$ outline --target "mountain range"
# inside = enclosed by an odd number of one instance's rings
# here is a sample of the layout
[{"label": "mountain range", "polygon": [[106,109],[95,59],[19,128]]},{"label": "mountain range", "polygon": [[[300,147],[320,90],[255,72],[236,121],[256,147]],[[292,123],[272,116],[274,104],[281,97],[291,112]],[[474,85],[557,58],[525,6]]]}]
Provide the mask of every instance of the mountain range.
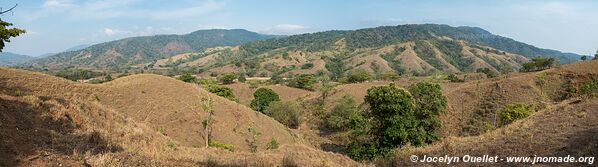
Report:
[{"label": "mountain range", "polygon": [[558,58],[562,64],[578,61],[580,55],[535,47],[509,38],[495,35],[479,27],[457,27],[435,24],[415,24],[411,25],[385,26],[355,30],[336,30],[288,36],[265,35],[240,29],[226,30],[218,29],[198,31],[183,35],[161,35],[129,38],[93,45],[83,49],[65,52],[32,61],[26,64],[47,68],[81,67],[102,68],[125,68],[136,67],[153,68],[176,67],[192,67],[197,72],[221,73],[233,71],[243,71],[250,76],[268,76],[274,74],[323,73],[346,73],[359,69],[378,73],[392,71],[405,74],[426,75],[439,70],[451,73],[473,72],[484,67],[496,72],[506,68],[518,69],[525,62],[534,57],[545,56]]}]

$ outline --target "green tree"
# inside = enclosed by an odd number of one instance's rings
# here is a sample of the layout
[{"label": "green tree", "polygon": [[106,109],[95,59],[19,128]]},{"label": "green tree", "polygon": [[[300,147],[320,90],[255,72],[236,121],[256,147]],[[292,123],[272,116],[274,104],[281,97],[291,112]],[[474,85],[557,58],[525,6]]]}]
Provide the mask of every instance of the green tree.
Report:
[{"label": "green tree", "polygon": [[358,109],[357,103],[355,99],[352,95],[347,94],[338,99],[335,105],[331,110],[331,111],[326,119],[326,123],[327,127],[333,130],[346,130],[350,127],[352,119],[354,119],[360,116],[360,113]]},{"label": "green tree", "polygon": [[585,56],[581,56],[581,59],[582,61],[586,61],[587,60],[587,56],[583,55]]},{"label": "green tree", "polygon": [[399,75],[397,73],[393,72],[385,72],[387,73],[382,73],[380,77],[380,79],[388,81],[394,81],[398,79],[399,79]]},{"label": "green tree", "polygon": [[348,79],[348,82],[351,83],[357,83],[372,80],[373,78],[373,77],[368,71],[361,69],[353,71],[350,75],[349,73]]},{"label": "green tree", "polygon": [[226,84],[232,84],[234,80],[238,78],[238,74],[237,74],[233,72],[229,73],[226,73],[219,76],[218,79],[221,83]]},{"label": "green tree", "polygon": [[280,98],[278,94],[271,89],[269,88],[259,88],[253,93],[254,98],[251,102],[250,106],[253,110],[261,112],[264,112],[272,102],[279,101],[280,101]]},{"label": "green tree", "polygon": [[292,101],[273,101],[263,113],[273,118],[284,125],[291,128],[296,128],[299,126],[300,122],[300,118],[299,106],[296,102]]},{"label": "green tree", "polygon": [[[441,122],[439,116],[440,114],[445,112],[448,103],[447,101],[447,97],[442,94],[442,90],[439,84],[435,83],[424,82],[420,82],[409,86],[409,91],[413,97],[416,106],[415,113],[416,118],[418,121],[418,127],[423,128],[425,134],[423,142],[428,143],[438,140],[438,136],[434,132],[441,127]],[[411,143],[417,145],[419,143]]]},{"label": "green tree", "polygon": [[487,78],[493,78],[497,76],[498,75],[497,73],[493,71],[488,68],[480,68],[475,71],[478,73],[482,73],[486,74]]},{"label": "green tree", "polygon": [[245,74],[239,74],[238,77],[238,81],[242,83],[245,83],[246,81]]},{"label": "green tree", "polygon": [[598,60],[598,49],[596,53],[594,56],[593,60]]},{"label": "green tree", "polygon": [[[13,25],[14,24],[3,21],[0,18],[0,52],[2,52],[2,49],[5,47],[6,43],[10,42],[10,38],[19,36],[20,35],[27,32],[25,30],[17,28],[7,28]],[[6,11],[1,11],[0,13],[4,13],[13,9],[14,9],[14,7]]]},{"label": "green tree", "polygon": [[317,81],[316,77],[312,74],[298,74],[290,81],[289,86],[297,88],[312,90],[314,85]]},{"label": "green tree", "polygon": [[182,81],[185,82],[192,83],[196,83],[198,82],[198,78],[197,78],[189,73],[186,73],[178,77],[177,78],[177,79]]}]

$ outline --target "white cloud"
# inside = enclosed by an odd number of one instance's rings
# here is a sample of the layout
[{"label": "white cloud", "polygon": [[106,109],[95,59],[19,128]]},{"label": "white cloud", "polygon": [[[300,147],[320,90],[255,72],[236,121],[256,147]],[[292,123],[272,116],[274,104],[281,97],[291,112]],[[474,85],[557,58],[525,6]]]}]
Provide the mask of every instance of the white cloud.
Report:
[{"label": "white cloud", "polygon": [[304,33],[308,30],[308,27],[300,25],[292,24],[280,24],[273,27],[267,29],[263,31],[261,31],[262,33],[273,34],[288,35]]},{"label": "white cloud", "polygon": [[75,6],[72,1],[68,0],[47,0],[43,3],[42,7],[48,9],[63,9],[70,8]]}]

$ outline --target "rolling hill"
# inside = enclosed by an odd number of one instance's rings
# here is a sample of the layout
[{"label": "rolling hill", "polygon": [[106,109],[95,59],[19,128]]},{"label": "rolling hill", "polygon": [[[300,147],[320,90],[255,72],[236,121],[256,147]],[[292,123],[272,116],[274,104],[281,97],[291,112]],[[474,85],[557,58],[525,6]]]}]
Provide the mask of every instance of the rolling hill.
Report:
[{"label": "rolling hill", "polygon": [[[271,118],[234,102],[209,93],[202,88],[167,77],[156,75],[135,75],[117,79],[104,84],[94,85],[74,82],[44,74],[12,69],[0,68],[0,138],[0,166],[166,166],[214,166],[212,165],[273,166],[280,165],[285,157],[291,156],[296,164],[303,166],[353,166],[357,163],[339,154],[324,152],[309,145],[294,132]],[[211,140],[233,145],[234,151],[214,148],[204,148],[203,129],[201,119],[208,115],[200,106],[202,96],[214,99],[214,122]],[[267,148],[267,142],[275,140],[281,145],[278,149]],[[257,153],[248,152],[252,140],[257,147]],[[249,129],[257,133],[253,135]]]},{"label": "rolling hill", "polygon": [[0,66],[13,66],[32,60],[36,58],[34,57],[29,56],[25,55],[22,55],[14,53],[8,52],[0,52]]},{"label": "rolling hill", "polygon": [[198,52],[204,49],[219,46],[234,46],[253,41],[267,39],[275,36],[265,35],[239,29],[226,30],[218,29],[211,30],[201,30],[183,35],[162,35],[138,37],[134,37],[98,44],[82,49],[64,52],[31,62],[27,64],[45,68],[58,68],[74,66],[79,67],[114,68],[125,68],[135,64],[146,63],[183,53],[192,52]]},{"label": "rolling hill", "polygon": [[558,58],[563,63],[570,63],[578,60],[580,56],[575,54],[563,53],[552,50],[542,49],[504,37],[496,35],[477,27],[453,27],[445,25],[429,24],[389,26],[345,31],[332,31],[295,35],[287,37],[252,42],[210,53],[199,53],[200,56],[179,60],[177,67],[196,66],[200,67],[209,74],[236,71],[244,71],[249,76],[270,76],[274,74],[286,76],[291,74],[312,73],[328,73],[334,75],[342,75],[337,73],[346,73],[359,69],[367,70],[373,73],[396,72],[401,74],[420,75],[428,75],[436,71],[443,71],[449,73],[462,73],[475,72],[479,69],[486,68],[496,72],[503,70],[516,70],[521,68],[521,64],[534,57],[543,56]]}]

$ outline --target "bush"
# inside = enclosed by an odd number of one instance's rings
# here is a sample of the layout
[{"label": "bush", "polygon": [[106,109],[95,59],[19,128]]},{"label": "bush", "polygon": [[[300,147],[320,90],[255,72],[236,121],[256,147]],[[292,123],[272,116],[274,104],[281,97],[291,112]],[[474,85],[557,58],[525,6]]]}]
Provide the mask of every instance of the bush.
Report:
[{"label": "bush", "polygon": [[598,80],[590,80],[585,82],[584,82],[581,86],[579,90],[582,95],[591,95],[595,93],[598,93]]},{"label": "bush", "polygon": [[234,80],[238,78],[238,74],[234,73],[227,73],[220,75],[218,78],[219,81],[224,84],[232,84]]},{"label": "bush", "polygon": [[519,119],[525,118],[529,116],[534,112],[534,108],[532,105],[516,104],[511,104],[513,105],[508,105],[504,108],[498,111],[498,114],[500,118],[500,125],[503,126],[507,125]]},{"label": "bush", "polygon": [[290,81],[289,86],[302,89],[313,90],[313,87],[314,85],[317,81],[316,77],[312,74],[298,74]]},{"label": "bush", "polygon": [[207,85],[207,89],[208,91],[217,95],[228,99],[232,101],[237,101],[237,100],[232,89],[227,87],[215,85]]},{"label": "bush", "polygon": [[177,78],[177,79],[182,81],[185,82],[192,83],[196,83],[198,82],[198,78],[194,76],[189,73],[186,73],[178,77]]},{"label": "bush", "polygon": [[305,63],[307,64],[303,64],[301,67],[301,69],[309,69],[313,68],[314,64],[312,63]]},{"label": "bush", "polygon": [[382,73],[380,77],[380,79],[388,81],[395,81],[395,80],[399,79],[399,75],[396,73],[392,72],[388,72],[386,73]]},{"label": "bush", "polygon": [[230,144],[222,143],[218,141],[214,140],[212,140],[209,142],[209,146],[212,147],[219,148],[231,151],[234,151],[234,145]]},{"label": "bush", "polygon": [[357,70],[352,72],[348,77],[348,82],[351,83],[357,83],[372,80],[373,78],[373,77],[370,73],[365,70],[360,69],[362,70]]},{"label": "bush", "polygon": [[[442,94],[442,90],[439,84],[426,82],[419,82],[408,87],[409,91],[413,97],[414,103],[416,107],[414,114],[417,120],[419,120],[417,126],[424,129],[423,142],[428,144],[439,139],[435,133],[436,129],[438,129],[442,126],[440,120],[439,115],[445,111],[448,105],[447,97]],[[413,143],[415,141],[411,141],[414,145],[418,145],[418,143]]]},{"label": "bush", "polygon": [[276,101],[280,101],[280,98],[278,94],[271,89],[269,88],[259,88],[253,93],[254,98],[251,102],[250,106],[253,110],[261,112],[264,112],[272,102]]},{"label": "bush", "polygon": [[238,77],[238,82],[245,83],[246,81],[245,74],[239,74]]},{"label": "bush", "polygon": [[357,103],[352,95],[347,94],[338,99],[334,107],[333,107],[326,120],[327,127],[333,130],[346,130],[350,127],[351,120],[359,116],[360,113],[358,109]]},{"label": "bush", "polygon": [[447,79],[451,82],[464,82],[464,80],[459,78],[454,74],[449,74],[451,75],[448,75]]},{"label": "bush", "polygon": [[297,103],[292,101],[273,101],[264,112],[267,115],[273,118],[279,122],[291,128],[296,128],[299,126],[300,122],[300,118],[299,107]]},{"label": "bush", "polygon": [[274,149],[278,149],[279,145],[279,143],[274,138],[270,138],[272,139],[267,143],[267,149],[269,150]]},{"label": "bush", "polygon": [[486,74],[487,78],[493,78],[499,75],[497,73],[493,71],[488,68],[479,68],[481,69],[477,69],[476,72],[478,73],[482,73]]}]

